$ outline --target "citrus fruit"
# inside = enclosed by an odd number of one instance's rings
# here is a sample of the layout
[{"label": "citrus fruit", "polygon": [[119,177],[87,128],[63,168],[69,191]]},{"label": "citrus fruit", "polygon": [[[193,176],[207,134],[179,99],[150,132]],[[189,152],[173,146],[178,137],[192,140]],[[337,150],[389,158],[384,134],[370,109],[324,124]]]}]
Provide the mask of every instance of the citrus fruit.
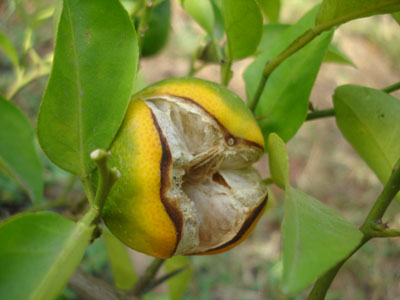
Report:
[{"label": "citrus fruit", "polygon": [[121,176],[112,189],[104,207],[103,218],[108,228],[122,241],[131,248],[156,257],[166,258],[176,254],[187,255],[220,253],[233,247],[242,241],[250,233],[265,207],[267,199],[267,192],[259,173],[251,166],[263,155],[264,142],[262,134],[253,116],[241,99],[228,89],[215,83],[193,78],[181,78],[162,81],[146,88],[132,98],[123,123],[110,149],[111,153],[110,164],[121,172]]}]

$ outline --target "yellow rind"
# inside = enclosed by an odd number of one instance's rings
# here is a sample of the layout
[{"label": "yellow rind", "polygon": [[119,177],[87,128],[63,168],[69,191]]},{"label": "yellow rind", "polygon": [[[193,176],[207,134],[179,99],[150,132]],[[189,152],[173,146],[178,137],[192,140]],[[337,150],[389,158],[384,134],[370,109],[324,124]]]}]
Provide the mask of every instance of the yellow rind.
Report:
[{"label": "yellow rind", "polygon": [[135,100],[130,103],[123,123],[110,149],[112,154],[110,161],[110,165],[117,168],[121,172],[122,176],[114,185],[106,203],[103,213],[103,218],[107,226],[120,240],[133,249],[156,257],[165,258],[172,256],[177,245],[177,235],[175,226],[167,213],[160,196],[161,180],[161,172],[162,146],[159,134],[153,121],[151,111],[143,101]]},{"label": "yellow rind", "polygon": [[168,95],[188,98],[202,107],[207,111],[229,131],[233,135],[255,143],[264,148],[264,139],[261,131],[254,117],[251,112],[240,98],[235,94],[229,90],[212,82],[194,78],[180,78],[176,79],[170,79],[159,82],[147,88],[134,97],[145,99],[150,96],[157,96]]}]

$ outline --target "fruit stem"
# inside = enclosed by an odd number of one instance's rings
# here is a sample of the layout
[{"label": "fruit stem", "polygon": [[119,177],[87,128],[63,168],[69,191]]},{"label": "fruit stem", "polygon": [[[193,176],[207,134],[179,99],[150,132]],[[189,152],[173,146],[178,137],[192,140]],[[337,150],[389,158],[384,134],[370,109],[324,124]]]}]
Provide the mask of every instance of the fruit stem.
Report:
[{"label": "fruit stem", "polygon": [[399,236],[399,231],[388,229],[385,223],[384,225],[381,220],[384,214],[396,195],[400,190],[400,160],[399,158],[393,169],[392,173],[383,190],[375,202],[364,222],[360,229],[364,236],[358,246],[344,259],[318,279],[314,285],[307,299],[308,300],[317,300],[324,299],[327,292],[336,275],[344,263],[367,242],[372,238],[377,237],[395,237]]},{"label": "fruit stem", "polygon": [[107,198],[112,186],[120,176],[118,170],[114,168],[110,169],[107,164],[107,160],[111,155],[111,153],[101,149],[98,149],[93,151],[90,155],[91,159],[97,164],[98,168],[99,175],[99,179],[95,198],[92,204],[94,207],[98,208],[100,214],[103,208],[105,201]]}]

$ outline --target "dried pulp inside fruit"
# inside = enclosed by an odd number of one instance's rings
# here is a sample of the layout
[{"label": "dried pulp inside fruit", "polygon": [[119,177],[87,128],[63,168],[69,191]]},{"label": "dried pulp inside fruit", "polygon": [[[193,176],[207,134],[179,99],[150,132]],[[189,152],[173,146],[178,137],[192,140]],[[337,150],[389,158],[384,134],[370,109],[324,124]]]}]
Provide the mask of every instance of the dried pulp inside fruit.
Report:
[{"label": "dried pulp inside fruit", "polygon": [[151,109],[153,118],[163,142],[162,181],[161,198],[171,218],[177,227],[179,238],[175,254],[193,254],[211,251],[227,246],[240,238],[252,223],[267,194],[266,189],[259,175],[252,165],[261,156],[263,149],[259,145],[231,135],[227,129],[219,123],[217,119],[193,101],[175,96],[156,96],[146,98],[146,104]]}]

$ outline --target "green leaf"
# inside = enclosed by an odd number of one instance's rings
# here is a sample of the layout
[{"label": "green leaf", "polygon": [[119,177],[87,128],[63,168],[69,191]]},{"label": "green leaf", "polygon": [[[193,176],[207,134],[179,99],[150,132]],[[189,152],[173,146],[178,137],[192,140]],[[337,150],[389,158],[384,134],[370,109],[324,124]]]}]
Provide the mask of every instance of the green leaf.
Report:
[{"label": "green leaf", "polygon": [[105,241],[101,238],[97,238],[86,248],[84,256],[80,264],[80,268],[92,274],[99,274],[103,272],[110,267],[110,261]]},{"label": "green leaf", "polygon": [[129,16],[117,0],[103,0],[99,1],[83,0],[65,0],[58,28],[54,60],[53,66],[48,84],[41,105],[38,120],[38,135],[40,144],[47,155],[57,166],[85,178],[94,166],[89,156],[90,152],[98,148],[107,149],[120,125],[129,101],[137,67],[138,52],[136,35]]},{"label": "green leaf", "polygon": [[149,56],[154,55],[160,51],[166,44],[168,40],[169,35],[171,12],[171,7],[170,0],[165,0],[155,7],[152,12],[150,17],[149,24],[149,28],[146,32],[145,37],[143,42],[142,55],[145,56]]},{"label": "green leaf", "polygon": [[286,189],[287,186],[289,186],[289,164],[288,155],[285,144],[279,136],[275,133],[271,133],[268,138],[268,153],[269,165],[271,176],[273,180],[277,185],[283,189]]},{"label": "green leaf", "polygon": [[103,235],[109,255],[115,284],[118,289],[125,290],[130,290],[136,282],[138,278],[137,274],[134,269],[132,260],[130,258],[126,246],[119,241],[113,234],[106,229],[103,230]]},{"label": "green leaf", "polygon": [[21,111],[13,104],[0,96],[0,171],[2,171],[8,176],[19,184],[27,193],[34,203],[38,204],[42,201],[43,185],[43,168],[34,145],[34,133],[29,121]]},{"label": "green leaf", "polygon": [[241,59],[249,56],[255,52],[262,36],[263,24],[262,16],[258,6],[254,0],[237,0],[233,1],[229,0],[223,0],[223,10],[224,25],[227,37],[228,49],[228,57],[233,60]]},{"label": "green leaf", "polygon": [[348,65],[355,67],[357,67],[356,66],[353,61],[349,58],[336,47],[335,45],[331,44],[330,44],[328,48],[328,50],[324,58],[324,61],[334,63]]},{"label": "green leaf", "polygon": [[0,46],[11,61],[15,69],[19,70],[19,62],[18,55],[15,49],[10,40],[4,33],[0,32]]},{"label": "green leaf", "polygon": [[382,183],[385,184],[389,178],[393,167],[396,162],[400,157],[400,100],[379,90],[359,86],[349,85],[345,85],[337,88],[333,96],[336,120],[338,126],[343,135],[374,172]]},{"label": "green leaf", "polygon": [[191,280],[192,276],[192,271],[188,257],[184,256],[175,256],[166,260],[164,264],[167,273],[169,273],[185,266],[189,266],[187,269],[175,276],[169,279],[169,292],[170,300],[178,300],[182,298]]},{"label": "green leaf", "polygon": [[143,89],[148,85],[147,82],[143,69],[144,68],[139,68],[137,73],[132,92],[132,94],[135,94]]},{"label": "green leaf", "polygon": [[392,16],[396,22],[400,25],[400,12],[396,12],[398,13],[393,13]]},{"label": "green leaf", "polygon": [[[270,133],[275,132],[286,142],[295,134],[305,120],[307,114],[310,94],[322,62],[333,35],[333,31],[329,31],[322,34],[307,45],[280,64],[269,77],[262,93],[258,104],[255,111],[256,115],[266,117],[258,122],[264,134],[264,138],[267,139]],[[244,75],[248,99],[253,99],[259,82],[261,78],[266,63],[285,49],[299,36],[312,26],[314,21],[317,7],[307,14],[293,26],[289,27],[275,43],[267,50],[256,58],[256,60],[245,70]]]},{"label": "green leaf", "polygon": [[90,223],[87,217],[93,219],[93,215],[86,215],[86,220],[75,223],[55,213],[41,212],[42,213],[21,214],[8,219],[0,225],[0,294],[3,300],[23,299],[28,300],[52,300],[58,295],[81,260],[95,227],[86,225]]},{"label": "green leaf", "polygon": [[267,35],[263,35],[263,40],[260,46],[263,53],[257,57],[255,61],[246,69],[243,76],[246,84],[246,90],[247,98],[251,99],[254,97],[266,63],[273,58],[278,55],[284,50],[297,38],[307,30],[313,26],[314,21],[318,8],[316,7],[307,13],[294,25],[278,24],[268,25],[268,31],[272,37],[270,42]]},{"label": "green leaf", "polygon": [[279,18],[281,2],[280,0],[257,0],[259,3],[263,11],[263,12],[270,22],[278,22]]},{"label": "green leaf", "polygon": [[57,37],[58,25],[60,20],[63,7],[63,0],[56,0],[55,11],[54,9],[53,20],[53,35],[55,41]]},{"label": "green leaf", "polygon": [[298,292],[311,284],[314,280],[347,256],[355,249],[362,239],[362,233],[338,213],[323,204],[316,199],[296,189],[290,187],[286,190],[285,211],[285,215],[283,223],[283,267],[282,288],[285,293],[293,294]]},{"label": "green leaf", "polygon": [[210,0],[212,5],[214,17],[214,35],[215,39],[219,41],[220,40],[224,37],[224,22],[222,13],[222,9],[218,6],[214,0]]},{"label": "green leaf", "polygon": [[327,26],[336,26],[351,20],[370,16],[380,14],[395,12],[400,10],[400,0],[324,0],[319,10],[315,23],[316,25]]},{"label": "green leaf", "polygon": [[183,0],[183,7],[189,16],[190,16],[211,36],[213,36],[214,26],[214,11],[210,0]]},{"label": "green leaf", "polygon": [[281,38],[283,34],[291,25],[289,24],[265,24],[264,26],[262,38],[258,47],[258,48],[257,52],[262,54],[266,51],[267,51],[277,43],[279,43]]}]

